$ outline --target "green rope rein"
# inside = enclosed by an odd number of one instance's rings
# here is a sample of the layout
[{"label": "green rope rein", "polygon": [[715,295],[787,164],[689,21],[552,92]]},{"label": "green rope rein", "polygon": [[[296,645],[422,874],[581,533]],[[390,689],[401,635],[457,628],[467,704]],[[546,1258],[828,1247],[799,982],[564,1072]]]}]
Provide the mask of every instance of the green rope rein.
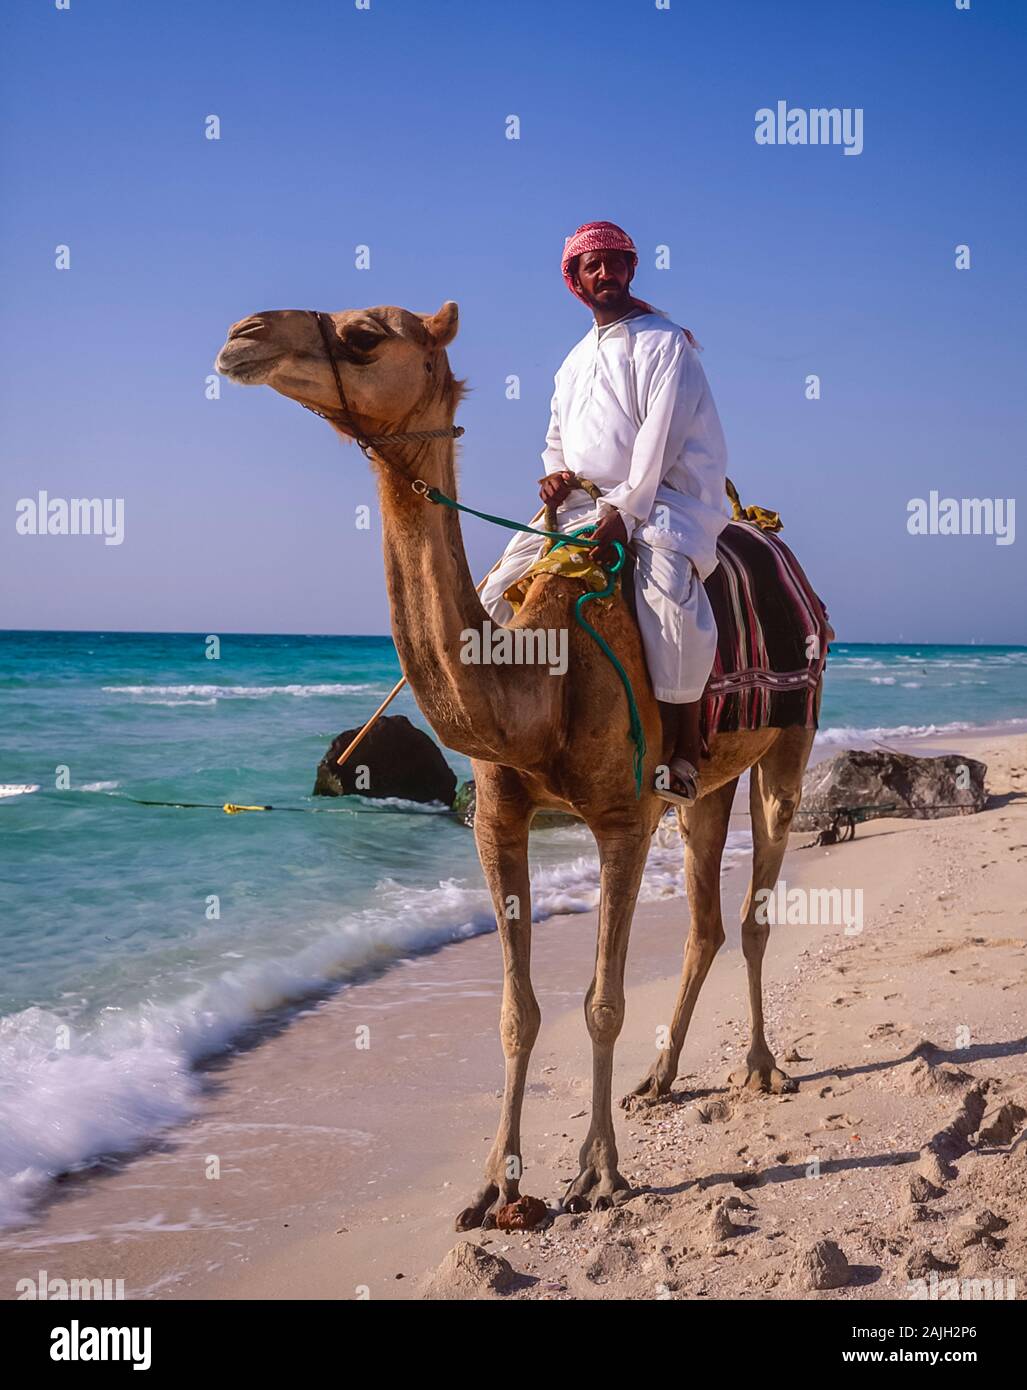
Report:
[{"label": "green rope rein", "polygon": [[[611,597],[615,590],[618,576],[626,560],[625,547],[619,542],[612,542],[617,554],[616,562],[606,568],[610,578],[609,586],[599,591],[586,590],[575,602],[575,619],[579,626],[590,635],[613,666],[625,690],[629,714],[629,736],[634,744],[634,773],[637,799],[641,796],[643,766],[647,749],[644,731],[630,680],[623,666],[604,638],[586,620],[582,612],[583,606],[591,600]],[[555,532],[517,523],[509,519],[485,513],[460,503],[430,486],[423,494],[429,501],[443,505],[513,531],[533,534],[554,541],[554,549],[569,546],[587,548],[592,544],[589,539],[580,539],[595,528],[588,526],[567,533]]]}]

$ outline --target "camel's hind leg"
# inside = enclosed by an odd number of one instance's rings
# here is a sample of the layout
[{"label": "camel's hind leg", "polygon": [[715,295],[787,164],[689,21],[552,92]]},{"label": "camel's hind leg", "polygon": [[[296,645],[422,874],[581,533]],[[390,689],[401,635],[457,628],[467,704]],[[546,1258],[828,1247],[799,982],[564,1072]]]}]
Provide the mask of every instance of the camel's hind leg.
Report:
[{"label": "camel's hind leg", "polygon": [[634,824],[593,827],[599,847],[601,866],[601,900],[594,976],[585,1000],[585,1015],[593,1052],[592,1120],[579,1156],[580,1171],[565,1193],[563,1206],[570,1211],[607,1208],[629,1196],[630,1186],[618,1171],[618,1158],[612,1112],[612,1079],[614,1048],[624,1020],[624,973],[629,936],[637,895],[648,854],[652,829]]},{"label": "camel's hind leg", "polygon": [[770,930],[765,909],[761,913],[757,895],[775,886],[787,845],[790,826],[801,796],[802,780],[815,733],[812,729],[786,729],[750,773],[750,801],[753,847],[753,871],[749,890],[742,911],[742,946],[747,968],[751,1027],[751,1041],[744,1070],[731,1074],[730,1083],[750,1089],[778,1093],[795,1088],[792,1080],[779,1069],[765,1037],[762,988],[762,964]]},{"label": "camel's hind leg", "polygon": [[725,939],[721,913],[720,880],[721,862],[737,782],[737,777],[701,798],[687,813],[688,829],[685,856],[686,887],[691,920],[685,951],[683,971],[668,1040],[647,1074],[631,1094],[621,1100],[625,1108],[656,1103],[669,1097],[676,1075],[681,1051],[700,990],[715,956]]},{"label": "camel's hind leg", "polygon": [[505,1059],[505,1083],[499,1128],[486,1164],[483,1187],[456,1219],[457,1231],[494,1225],[495,1211],[518,1198],[522,1164],[520,1126],[524,1090],[531,1051],[539,1031],[541,1016],[530,978],[531,909],[528,858],[528,835],[532,809],[509,769],[475,767],[478,792],[475,820],[475,835],[480,858],[494,904],[503,957],[504,977],[500,1030]]}]

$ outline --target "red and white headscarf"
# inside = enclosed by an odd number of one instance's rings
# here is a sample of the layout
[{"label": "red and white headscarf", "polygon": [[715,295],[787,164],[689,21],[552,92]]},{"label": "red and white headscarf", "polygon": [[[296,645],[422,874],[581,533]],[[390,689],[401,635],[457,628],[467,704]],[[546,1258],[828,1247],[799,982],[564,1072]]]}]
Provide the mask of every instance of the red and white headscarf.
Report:
[{"label": "red and white headscarf", "polygon": [[[584,224],[566,240],[561,265],[563,277],[572,294],[587,305],[588,301],[575,284],[575,275],[578,258],[585,253],[598,250],[616,250],[624,252],[631,260],[633,267],[637,267],[638,259],[637,248],[628,234],[616,224],[608,221],[597,221]],[[631,295],[631,303],[649,313],[661,312],[645,301]],[[689,329],[685,329],[686,336],[693,347],[700,347]]]},{"label": "red and white headscarf", "polygon": [[614,223],[607,221],[598,221],[583,224],[565,243],[561,266],[564,279],[572,294],[587,304],[587,300],[575,285],[576,260],[585,253],[600,250],[615,250],[624,252],[629,258],[633,266],[637,266],[638,257],[636,247],[629,235]]}]

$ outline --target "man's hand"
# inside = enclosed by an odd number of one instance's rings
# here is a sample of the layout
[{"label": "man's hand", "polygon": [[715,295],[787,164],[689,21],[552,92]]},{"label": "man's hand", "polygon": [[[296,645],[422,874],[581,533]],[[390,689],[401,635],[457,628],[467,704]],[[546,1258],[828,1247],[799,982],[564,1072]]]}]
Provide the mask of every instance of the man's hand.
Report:
[{"label": "man's hand", "polygon": [[556,507],[560,506],[577,486],[577,481],[574,473],[567,471],[549,473],[539,481],[540,485],[539,495],[544,504]]},{"label": "man's hand", "polygon": [[618,542],[627,547],[628,537],[623,517],[618,510],[611,510],[596,526],[593,539],[594,543],[588,553],[591,560],[603,563],[611,563],[617,559],[616,552],[613,548],[613,543]]}]

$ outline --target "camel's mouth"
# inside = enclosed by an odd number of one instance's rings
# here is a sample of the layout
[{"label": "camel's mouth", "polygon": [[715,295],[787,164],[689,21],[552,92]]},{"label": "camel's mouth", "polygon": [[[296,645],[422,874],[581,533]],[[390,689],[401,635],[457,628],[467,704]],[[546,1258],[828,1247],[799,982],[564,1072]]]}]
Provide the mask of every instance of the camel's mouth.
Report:
[{"label": "camel's mouth", "polygon": [[243,340],[230,340],[221,350],[215,362],[215,369],[230,380],[240,384],[261,384],[265,382],[273,368],[281,359],[282,353],[268,352],[265,346]]}]

